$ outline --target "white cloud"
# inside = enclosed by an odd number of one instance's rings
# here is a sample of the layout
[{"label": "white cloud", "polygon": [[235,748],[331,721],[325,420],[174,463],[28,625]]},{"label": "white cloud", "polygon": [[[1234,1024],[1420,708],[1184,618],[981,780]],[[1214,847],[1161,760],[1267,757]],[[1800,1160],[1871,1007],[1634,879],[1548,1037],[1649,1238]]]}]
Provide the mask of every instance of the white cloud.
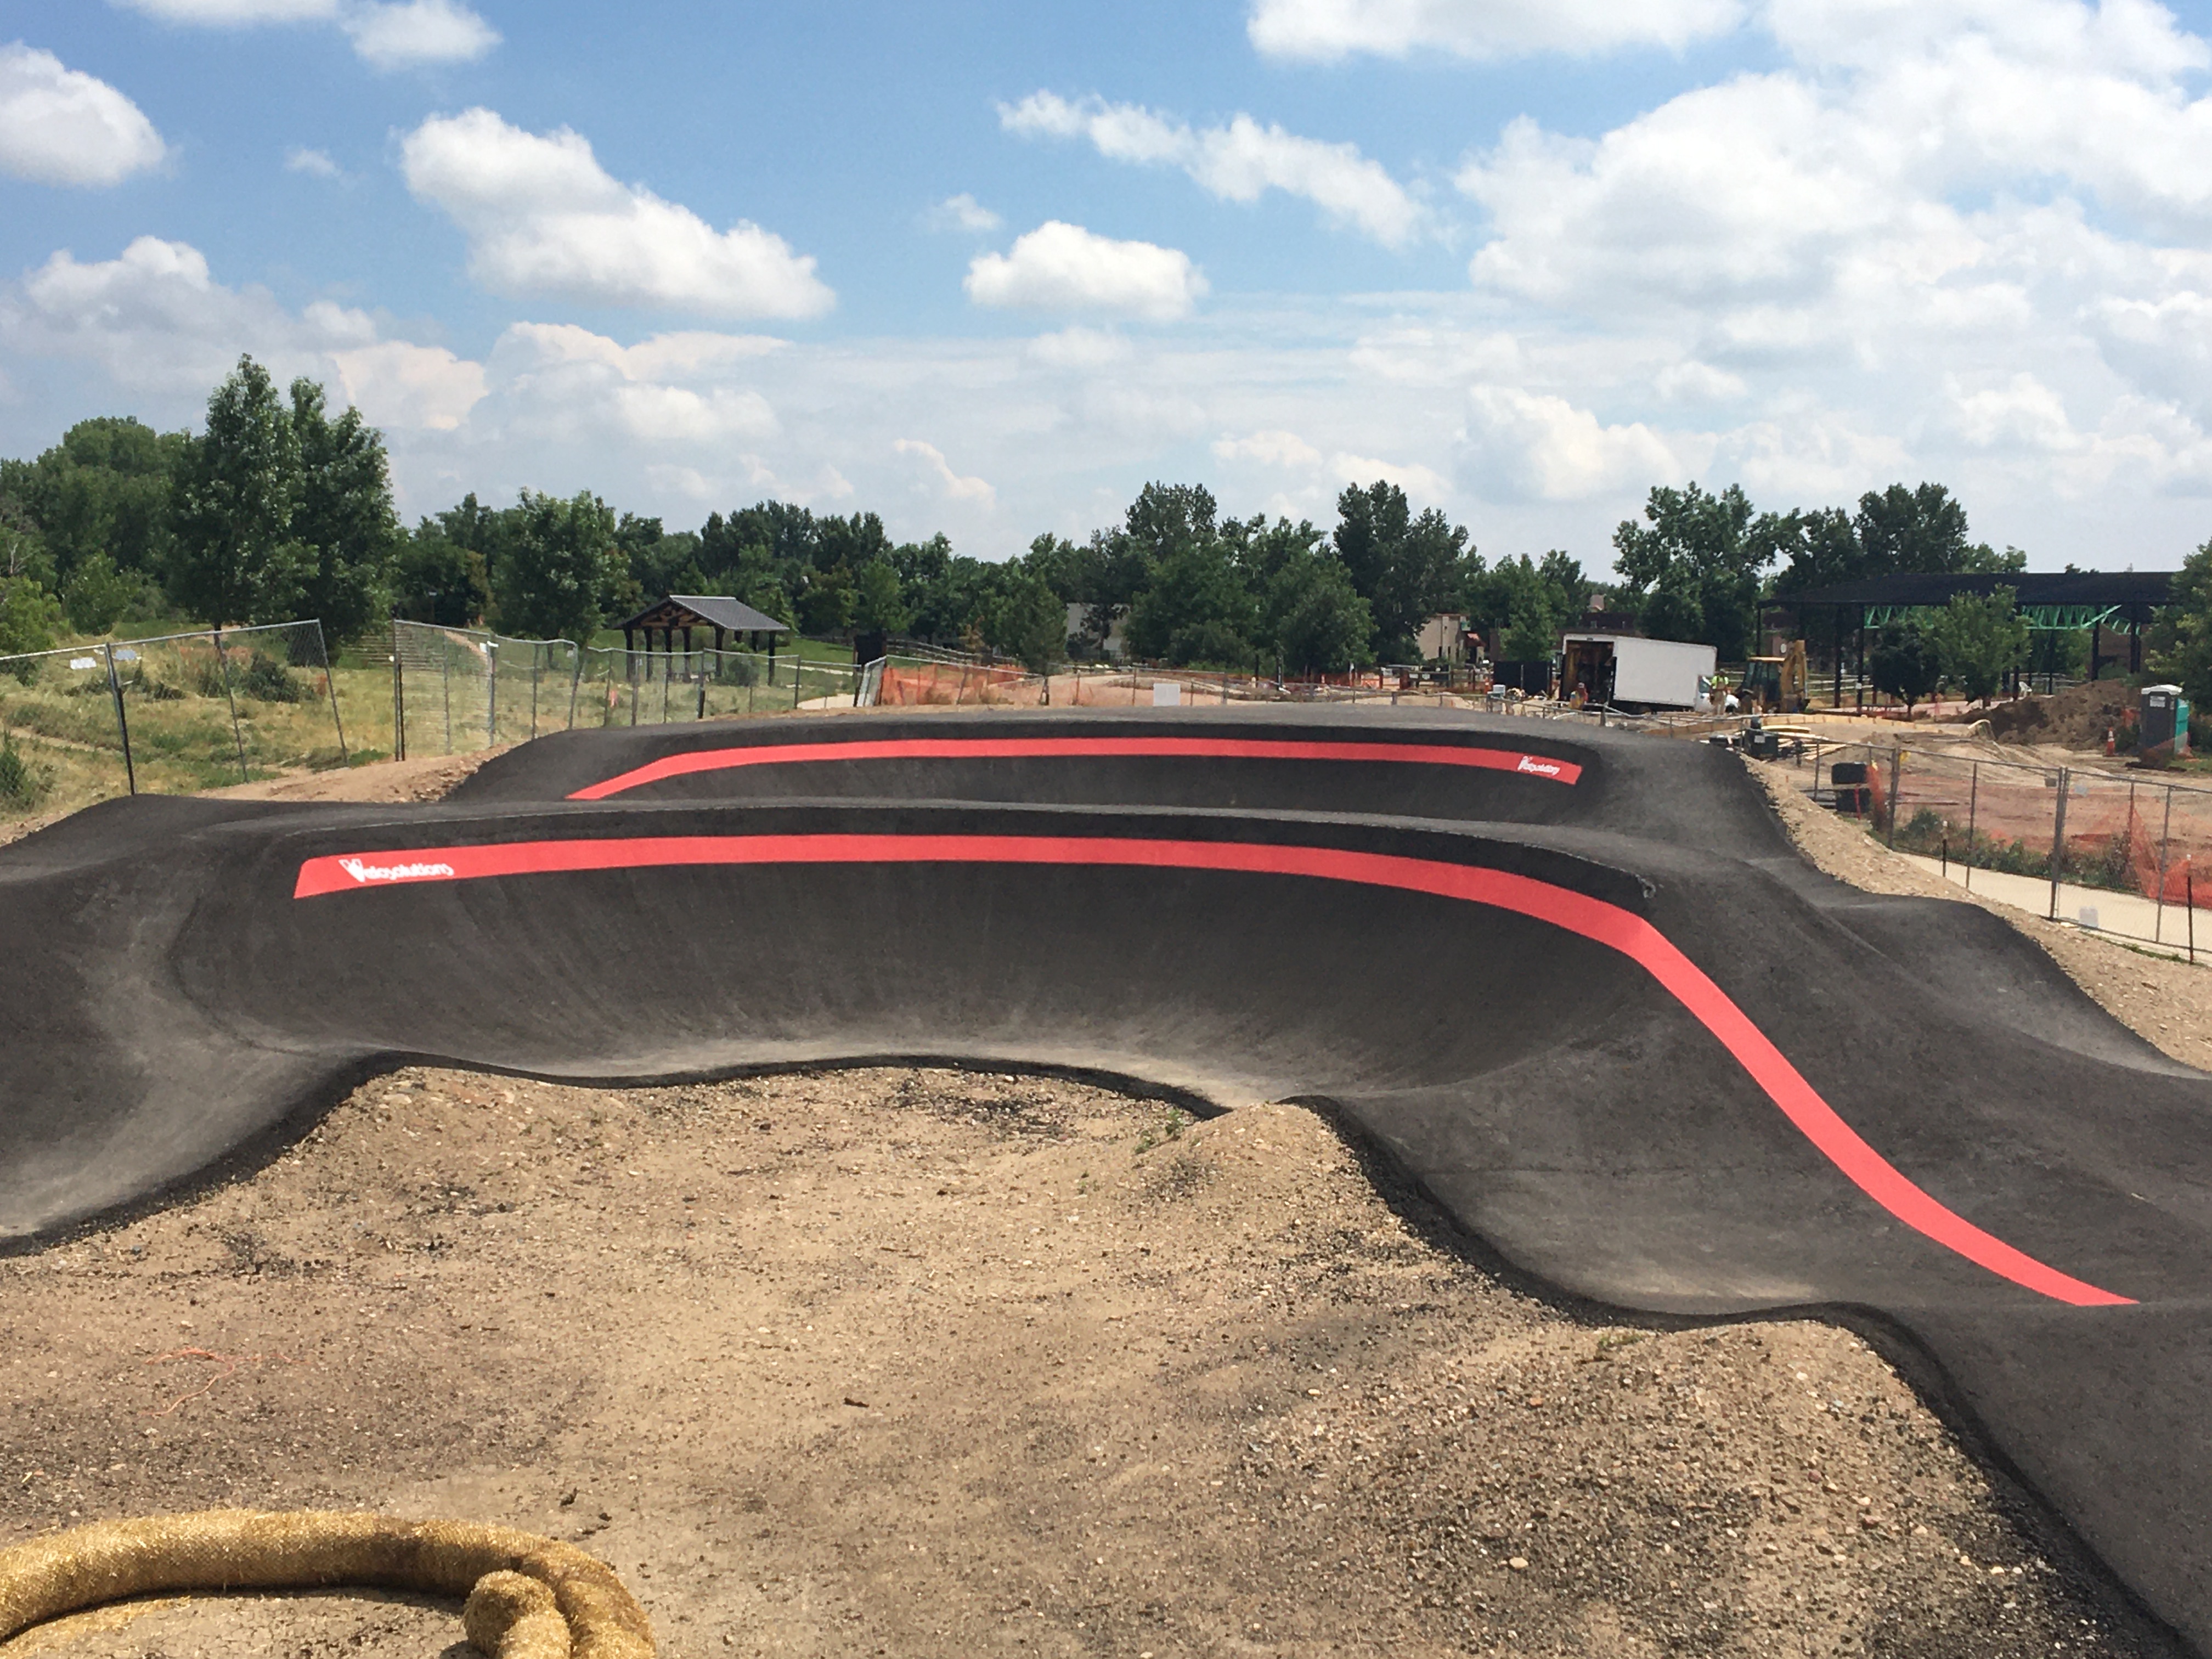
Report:
[{"label": "white cloud", "polygon": [[636,185],[620,185],[599,166],[586,139],[566,127],[543,137],[514,128],[489,110],[477,107],[457,116],[432,118],[405,137],[401,148],[404,175],[416,197],[441,207],[470,238],[471,273],[489,289],[507,294],[547,294],[591,303],[648,307],[713,316],[811,317],[830,309],[835,295],[814,275],[814,259],[796,255],[781,238],[746,221],[718,233],[691,210]]},{"label": "white cloud", "polygon": [[341,177],[341,170],[326,151],[295,145],[286,152],[285,170],[325,179],[336,179]]},{"label": "white cloud", "polygon": [[1085,138],[1109,160],[1178,167],[1210,194],[1225,199],[1250,204],[1271,188],[1310,201],[1334,222],[1350,225],[1389,246],[1401,246],[1411,241],[1422,223],[1422,209],[1380,164],[1364,157],[1355,144],[1304,138],[1240,112],[1225,126],[1195,129],[1134,105],[1111,105],[1095,96],[1075,103],[1041,90],[999,111],[1004,129],[1023,136]]},{"label": "white cloud", "polygon": [[1379,480],[1399,484],[1408,495],[1426,504],[1440,504],[1454,494],[1449,482],[1437,471],[1421,464],[1365,457],[1341,451],[1330,457],[1328,470],[1334,478],[1346,483],[1367,484]]},{"label": "white cloud", "polygon": [[892,450],[897,455],[918,459],[937,489],[948,500],[972,502],[988,507],[995,504],[996,490],[982,477],[957,476],[940,450],[924,441],[901,438],[893,442]]},{"label": "white cloud", "polygon": [[2002,288],[2047,283],[2056,271],[2028,261],[2024,240],[2075,234],[2057,222],[2078,204],[2101,206],[2148,232],[2199,246],[2212,227],[2212,174],[2196,159],[2212,149],[2212,101],[2187,90],[2212,53],[2147,0],[2114,0],[2095,10],[2072,0],[1936,0],[1910,7],[1880,0],[1771,0],[1767,20],[1795,65],[1686,92],[1593,139],[1558,136],[1522,118],[1461,170],[1460,187],[1489,213],[1491,235],[1469,267],[1477,286],[1557,307],[1603,304],[1712,308],[1768,304],[1814,310],[1813,338],[1876,332],[1903,314],[1923,323],[1947,301],[1986,320],[2011,303]]},{"label": "white cloud", "polygon": [[338,386],[347,398],[374,425],[442,432],[456,431],[489,389],[483,365],[461,358],[446,348],[422,346],[402,341],[386,341],[330,353]]},{"label": "white cloud", "polygon": [[1251,461],[1267,466],[1283,469],[1310,470],[1320,467],[1324,460],[1322,453],[1295,433],[1279,429],[1256,431],[1241,438],[1222,438],[1212,445],[1212,454],[1224,461]]},{"label": "white cloud", "polygon": [[339,14],[338,0],[111,0],[165,21],[199,26],[238,27],[329,19]]},{"label": "white cloud", "polygon": [[775,435],[780,427],[769,401],[750,385],[731,383],[722,371],[734,365],[753,363],[777,343],[691,333],[657,336],[630,348],[575,325],[516,323],[505,331],[492,353],[492,366],[519,422],[530,430],[565,439],[587,438],[593,431],[611,431],[628,440],[647,445],[714,445],[734,441],[757,441]]},{"label": "white cloud", "polygon": [[376,319],[366,312],[318,300],[295,314],[261,288],[232,288],[215,281],[204,256],[189,245],[141,236],[116,259],[82,264],[64,250],[27,274],[15,290],[0,295],[0,343],[10,355],[88,362],[117,388],[192,413],[242,353],[254,355],[282,381],[302,374],[335,384],[373,422],[394,428],[453,431],[487,393],[483,368],[441,348],[384,337]]},{"label": "white cloud", "polygon": [[2075,437],[2060,395],[2030,373],[2012,375],[2005,385],[1966,392],[1954,382],[1953,394],[1959,430],[1968,443],[1985,448],[2005,443],[2053,452],[2071,447]]},{"label": "white cloud", "polygon": [[930,218],[934,227],[975,234],[988,233],[1000,228],[1003,222],[1001,216],[979,204],[971,193],[962,192],[937,204],[931,212]]},{"label": "white cloud", "polygon": [[1127,338],[1115,331],[1089,328],[1078,325],[1034,337],[1029,343],[1026,355],[1032,361],[1049,368],[1069,370],[1096,370],[1128,358],[1132,349]]},{"label": "white cloud", "polygon": [[18,42],[0,47],[0,172],[39,183],[84,186],[109,185],[161,163],[167,147],[151,123],[131,99],[101,80],[67,67],[53,54]]},{"label": "white cloud", "polygon": [[1668,441],[1645,424],[1605,425],[1592,413],[1557,395],[1531,392],[1522,388],[1481,385],[1470,389],[1468,443],[1479,465],[1498,486],[1551,501],[1571,501],[1628,490],[1652,483],[1680,482],[1691,471]]},{"label": "white cloud", "polygon": [[456,0],[394,0],[390,4],[372,0],[347,10],[341,21],[358,55],[374,68],[387,69],[478,60],[500,44],[501,37],[483,18]]},{"label": "white cloud", "polygon": [[1737,0],[1254,0],[1248,15],[1248,37],[1266,56],[1330,62],[1360,53],[1403,58],[1418,53],[1437,53],[1480,61],[1546,52],[1584,54],[1636,46],[1675,50],[1736,27],[1747,8]]},{"label": "white cloud", "polygon": [[1340,449],[1327,455],[1297,433],[1279,428],[1258,430],[1240,437],[1223,437],[1210,446],[1214,458],[1224,462],[1253,464],[1270,470],[1303,475],[1310,486],[1303,496],[1282,496],[1285,511],[1310,512],[1347,483],[1367,484],[1380,479],[1395,483],[1425,502],[1448,501],[1453,493],[1449,483],[1437,471],[1420,463],[1391,461]]},{"label": "white cloud", "polygon": [[1187,316],[1207,290],[1207,283],[1184,252],[1142,241],[1111,240],[1063,222],[1051,221],[1018,239],[1007,254],[987,253],[972,261],[963,287],[975,303],[996,307],[1115,313],[1163,321]]},{"label": "white cloud", "polygon": [[1654,378],[1654,388],[1663,400],[1671,403],[1720,403],[1738,400],[1748,395],[1749,386],[1741,376],[1692,358],[1666,365]]},{"label": "white cloud", "polygon": [[379,70],[477,60],[500,44],[501,37],[483,18],[460,0],[111,0],[167,22],[203,27],[235,27],[314,21],[335,22],[349,38],[357,56]]}]

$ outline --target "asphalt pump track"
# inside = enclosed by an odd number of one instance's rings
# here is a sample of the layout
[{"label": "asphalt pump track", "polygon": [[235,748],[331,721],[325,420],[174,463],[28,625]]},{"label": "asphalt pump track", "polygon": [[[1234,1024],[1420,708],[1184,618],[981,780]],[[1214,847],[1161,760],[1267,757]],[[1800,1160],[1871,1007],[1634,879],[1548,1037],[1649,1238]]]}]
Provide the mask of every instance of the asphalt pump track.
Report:
[{"label": "asphalt pump track", "polygon": [[864,717],[560,734],[495,759],[442,804],[410,808],[141,798],[93,808],[0,852],[0,1240],[19,1247],[252,1166],[368,1078],[404,1064],[449,1065],[604,1084],[660,1081],[835,1062],[920,1060],[1089,1073],[1224,1104],[1265,1097],[1323,1103],[1394,1160],[1511,1269],[1565,1296],[1654,1316],[1826,1316],[1866,1330],[2189,1647],[2212,1653],[2212,1079],[2166,1058],[2090,1003],[2035,945],[1975,907],[1860,893],[1811,869],[1731,754],[1629,733],[1437,713],[1276,708]]}]

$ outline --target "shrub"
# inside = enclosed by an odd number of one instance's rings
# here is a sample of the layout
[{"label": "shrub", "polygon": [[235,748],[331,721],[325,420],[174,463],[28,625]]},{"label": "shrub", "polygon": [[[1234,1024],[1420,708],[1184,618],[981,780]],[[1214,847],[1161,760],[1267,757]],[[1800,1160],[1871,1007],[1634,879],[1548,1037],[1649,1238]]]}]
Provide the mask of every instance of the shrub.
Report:
[{"label": "shrub", "polygon": [[199,696],[212,699],[228,699],[235,687],[226,674],[226,662],[223,655],[219,653],[210,657],[192,659],[189,664],[192,690]]},{"label": "shrub", "polygon": [[17,748],[10,733],[0,734],[0,806],[18,811],[32,811],[43,801],[51,788],[51,781],[44,770],[26,759]]},{"label": "shrub", "polygon": [[276,703],[295,703],[308,701],[313,694],[303,680],[271,656],[256,649],[239,681],[239,690],[257,701]]}]

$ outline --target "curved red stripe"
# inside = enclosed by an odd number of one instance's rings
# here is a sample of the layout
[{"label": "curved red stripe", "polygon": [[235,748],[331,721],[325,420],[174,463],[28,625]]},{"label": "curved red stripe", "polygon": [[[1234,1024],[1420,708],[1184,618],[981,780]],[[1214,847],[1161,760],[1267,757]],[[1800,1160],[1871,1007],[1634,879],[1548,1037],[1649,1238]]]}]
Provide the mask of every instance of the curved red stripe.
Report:
[{"label": "curved red stripe", "polygon": [[1083,836],[825,834],[557,840],[319,857],[300,866],[295,899],[369,887],[540,873],[711,865],[960,863],[1106,866],[1199,869],[1304,876],[1420,892],[1497,908],[1547,922],[1622,953],[1647,971],[1720,1042],[1786,1117],[1852,1183],[1903,1224],[2007,1280],[2072,1305],[2128,1305],[2132,1302],[2046,1266],[1959,1216],[1905,1176],[1844,1121],[1728,995],[1646,920],[1613,904],[1528,877],[1476,866],[1327,848]]},{"label": "curved red stripe", "polygon": [[1077,738],[919,738],[754,745],[693,750],[665,757],[573,793],[569,799],[596,800],[673,777],[756,765],[900,758],[1164,757],[1387,762],[1467,767],[1504,771],[1572,786],[1583,770],[1578,763],[1534,753],[1442,744],[1276,740],[1194,737]]}]

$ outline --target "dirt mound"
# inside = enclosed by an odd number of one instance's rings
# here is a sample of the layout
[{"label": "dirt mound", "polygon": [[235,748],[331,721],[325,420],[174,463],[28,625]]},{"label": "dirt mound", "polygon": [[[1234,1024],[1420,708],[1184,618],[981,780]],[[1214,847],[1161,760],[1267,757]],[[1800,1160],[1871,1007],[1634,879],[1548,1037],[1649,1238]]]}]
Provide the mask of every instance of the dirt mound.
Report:
[{"label": "dirt mound", "polygon": [[[0,1356],[0,1547],[86,1517],[226,1504],[459,1515],[558,1536],[616,1565],[645,1604],[670,1659],[969,1659],[971,1655],[1888,1655],[1990,1659],[2058,1650],[2142,1659],[2169,1651],[2044,1547],[2024,1502],[1980,1473],[1884,1361],[1848,1332],[1799,1321],[1668,1331],[1579,1322],[1508,1290],[1461,1253],[1445,1218],[1372,1172],[1315,1114],[1271,1103],[1196,1123],[1164,1106],[1046,1079],[895,1068],[616,1091],[410,1068],[369,1085],[269,1166],[201,1200],[0,1264],[10,1341]],[[53,1659],[144,1659],[149,1654],[422,1659],[451,1639],[449,1605],[293,1596],[132,1602],[28,1638]]]},{"label": "dirt mound", "polygon": [[2124,680],[2106,680],[2073,687],[2052,696],[2027,698],[1992,707],[1986,715],[1995,737],[2001,742],[2017,744],[2053,744],[2073,749],[2101,749],[2107,731],[2119,726],[2136,705],[2136,692]]}]

